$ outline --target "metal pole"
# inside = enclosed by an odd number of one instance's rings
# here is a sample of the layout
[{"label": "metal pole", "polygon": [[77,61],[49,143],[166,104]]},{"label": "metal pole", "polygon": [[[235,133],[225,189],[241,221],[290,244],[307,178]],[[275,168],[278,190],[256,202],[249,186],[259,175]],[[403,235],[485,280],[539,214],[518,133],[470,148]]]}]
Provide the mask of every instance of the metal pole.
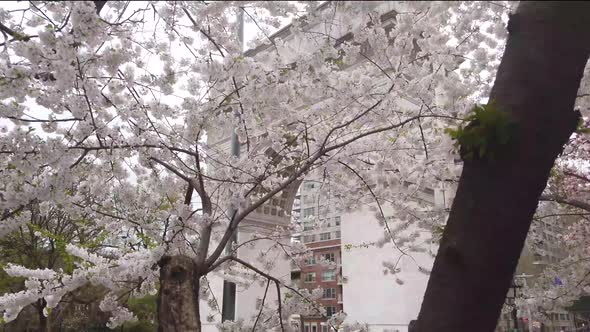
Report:
[{"label": "metal pole", "polygon": [[[230,281],[224,280],[223,289],[222,316],[222,322],[228,320],[232,321],[235,320],[236,298],[236,284]],[[240,45],[240,52],[243,52],[244,36],[244,18],[241,6],[238,10],[238,37]],[[238,137],[236,132],[236,128],[233,128],[231,134],[231,155],[238,157],[240,154],[240,146]],[[237,229],[233,234],[225,249],[226,255],[231,255],[233,246],[237,241]],[[229,216],[234,216],[237,211],[232,208],[229,212]],[[236,116],[239,117],[239,113],[236,112]]]}]

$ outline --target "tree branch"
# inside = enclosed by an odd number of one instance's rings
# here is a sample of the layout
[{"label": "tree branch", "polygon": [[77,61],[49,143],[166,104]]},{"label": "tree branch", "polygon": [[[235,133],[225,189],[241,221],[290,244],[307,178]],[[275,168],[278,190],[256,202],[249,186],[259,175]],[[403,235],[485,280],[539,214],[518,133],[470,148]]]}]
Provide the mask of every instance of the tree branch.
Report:
[{"label": "tree branch", "polygon": [[23,210],[24,208],[23,204],[12,211],[10,211],[6,210],[3,214],[1,219],[0,220],[1,221],[7,220],[9,218],[17,214]]},{"label": "tree branch", "polygon": [[[205,265],[210,266],[218,259],[239,223],[247,216],[265,203],[275,195],[284,189],[298,179],[304,174],[313,166],[315,162],[327,153],[349,144],[367,136],[400,127],[421,117],[437,117],[435,116],[415,116],[395,124],[389,126],[378,128],[365,132],[347,140],[329,147],[325,147],[328,137],[324,140],[323,144],[317,152],[315,152],[299,170],[294,172],[290,177],[274,189],[269,192],[257,201],[235,216],[231,221],[217,247],[207,260]],[[377,106],[379,104],[374,104],[371,109]],[[334,128],[328,135],[334,131]],[[350,122],[344,125],[352,123]]]},{"label": "tree branch", "polygon": [[590,212],[590,205],[589,203],[574,199],[571,199],[563,197],[553,194],[544,194],[540,196],[539,200],[542,201],[552,201],[558,203],[567,205],[581,209]]},{"label": "tree branch", "polygon": [[[369,184],[366,181],[358,172],[347,164],[341,161],[337,162],[342,165],[352,172],[356,176],[360,179],[369,191],[376,203],[378,207],[386,229],[391,241],[395,248],[401,252],[402,256],[407,256],[411,258],[417,263],[413,257],[409,255],[402,249],[398,246],[395,240],[384,213],[381,205],[376,195]],[[393,269],[395,269],[400,260],[398,259]]]},{"label": "tree branch", "polygon": [[[231,260],[236,262],[247,268],[272,281],[276,284],[277,288],[281,285],[307,301],[312,304],[314,310],[324,319],[328,319],[330,317],[325,316],[322,312],[316,305],[314,301],[308,298],[296,289],[283,283],[278,279],[262,271],[250,264],[236,257],[232,256],[227,256],[223,258],[224,261]],[[284,328],[282,324],[282,318],[279,312],[279,319],[281,322],[281,327]],[[279,310],[283,310],[280,303],[282,301],[279,301]],[[337,329],[331,324],[329,325],[336,331]]]},{"label": "tree branch", "polygon": [[282,302],[280,288],[280,284],[278,280],[273,281],[275,282],[277,292],[278,302],[278,309],[277,307],[279,322],[280,322],[281,330],[283,332],[285,331],[283,323],[282,314]]},{"label": "tree branch", "polygon": [[263,310],[269,287],[271,279],[267,279],[267,282],[264,294],[262,300],[260,310],[257,316],[253,326],[252,328],[252,332],[255,332],[255,329]]},{"label": "tree branch", "polygon": [[[216,48],[220,53],[222,57],[225,57],[225,55],[221,48],[214,39],[202,29],[200,28],[199,27],[199,32],[205,36]],[[192,16],[185,7],[183,10],[189,19],[193,24],[198,29],[198,25]]]}]

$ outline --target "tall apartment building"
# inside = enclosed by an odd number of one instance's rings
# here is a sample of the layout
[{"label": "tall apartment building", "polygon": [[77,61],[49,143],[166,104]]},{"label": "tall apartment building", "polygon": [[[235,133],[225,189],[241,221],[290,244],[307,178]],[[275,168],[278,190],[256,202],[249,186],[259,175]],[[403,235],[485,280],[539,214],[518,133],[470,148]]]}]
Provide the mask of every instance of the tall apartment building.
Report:
[{"label": "tall apartment building", "polygon": [[[537,236],[540,243],[536,244],[537,250],[531,252],[533,259],[532,263],[535,267],[531,269],[532,275],[539,275],[545,267],[559,262],[567,256],[567,253],[563,246],[563,242],[559,239],[567,230],[567,226],[576,221],[573,218],[565,217],[564,222],[556,222],[549,219],[543,219],[538,224],[537,230],[538,232]],[[576,329],[573,317],[565,308],[561,308],[550,313],[550,320],[542,324],[543,330],[549,332],[572,331]],[[527,245],[531,247],[532,243]]]},{"label": "tall apartment building", "polygon": [[[528,238],[523,249],[515,274],[515,278],[520,287],[525,282],[530,285],[534,283],[536,279],[542,272],[545,267],[560,262],[567,254],[559,238],[566,230],[565,226],[574,220],[567,221],[564,223],[558,223],[553,220],[547,219],[543,219],[537,224],[536,231],[536,236]],[[517,324],[522,331],[531,332],[548,332],[576,331],[576,328],[573,314],[569,313],[564,307],[550,312],[548,321],[542,322],[533,321],[532,324],[528,324],[529,317],[528,312],[517,312],[518,319]],[[495,332],[509,332],[514,330],[514,321],[512,314],[508,313],[501,316]],[[512,288],[507,297],[514,297]],[[529,329],[529,325],[533,325],[532,331]],[[516,296],[520,296],[518,290]],[[522,278],[523,274],[526,278]]]},{"label": "tall apartment building", "polygon": [[[405,332],[410,321],[416,319],[429,276],[418,268],[430,269],[434,259],[429,253],[412,253],[412,257],[404,256],[389,243],[382,247],[371,245],[383,232],[383,228],[376,220],[368,205],[352,212],[328,214],[323,218],[327,208],[318,197],[319,183],[312,181],[304,181],[296,195],[292,216],[294,222],[300,224],[302,231],[293,235],[293,241],[304,243],[310,251],[310,259],[299,262],[293,262],[291,275],[292,283],[303,288],[312,289],[320,288],[323,295],[319,302],[326,310],[327,317],[342,310],[347,314],[346,324],[362,323],[368,331],[383,332]],[[424,188],[414,198],[428,205],[442,206],[451,201],[445,190]],[[295,318],[302,332],[328,332],[330,328],[326,321],[319,316],[305,316]],[[397,276],[383,274],[383,262],[399,261],[402,272]],[[384,206],[384,211],[389,219],[394,218],[395,212]],[[319,215],[322,217],[314,223],[310,222],[310,217]],[[321,264],[321,261],[334,263],[329,265]]]},{"label": "tall apartment building", "polygon": [[[323,295],[319,302],[326,310],[326,316],[330,316],[343,310],[342,278],[341,265],[342,261],[341,254],[341,216],[336,214],[318,222],[314,222],[314,217],[320,215],[320,210],[326,208],[318,199],[319,182],[311,181],[304,181],[300,187],[295,199],[293,211],[293,220],[303,228],[302,232],[294,235],[294,240],[305,244],[310,251],[310,258],[299,262],[294,262],[292,272],[292,282],[303,288],[310,289],[320,288]],[[327,332],[329,327],[325,320],[320,315],[300,317],[303,332]]]}]

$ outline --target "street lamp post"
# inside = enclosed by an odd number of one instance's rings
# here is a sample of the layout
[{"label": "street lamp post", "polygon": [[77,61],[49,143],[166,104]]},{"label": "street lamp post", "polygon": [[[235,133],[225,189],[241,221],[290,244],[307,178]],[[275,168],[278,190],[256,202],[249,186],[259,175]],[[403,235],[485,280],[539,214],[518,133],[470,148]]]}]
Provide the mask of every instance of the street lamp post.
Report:
[{"label": "street lamp post", "polygon": [[[236,283],[224,279],[223,285],[222,322],[228,320],[233,321],[236,317]],[[244,24],[243,7],[238,7],[238,36],[240,47],[240,51],[243,52],[244,36]],[[240,145],[236,130],[236,128],[232,128],[230,141],[231,143],[231,152],[232,156],[239,157],[240,151]],[[233,246],[237,243],[237,228],[232,235],[226,246],[226,255],[232,255]],[[237,211],[232,208],[227,215],[234,216]],[[236,112],[236,116],[239,117],[239,113]]]}]

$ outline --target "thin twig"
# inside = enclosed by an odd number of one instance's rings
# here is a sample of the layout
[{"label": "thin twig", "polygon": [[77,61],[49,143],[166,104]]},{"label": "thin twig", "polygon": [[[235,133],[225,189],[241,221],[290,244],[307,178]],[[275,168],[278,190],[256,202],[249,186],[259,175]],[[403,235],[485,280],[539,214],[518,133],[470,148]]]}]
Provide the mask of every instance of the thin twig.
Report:
[{"label": "thin twig", "polygon": [[267,279],[267,282],[263,298],[262,299],[260,310],[257,316],[253,326],[252,328],[252,332],[254,332],[257,324],[262,313],[267,295],[271,279]]}]

